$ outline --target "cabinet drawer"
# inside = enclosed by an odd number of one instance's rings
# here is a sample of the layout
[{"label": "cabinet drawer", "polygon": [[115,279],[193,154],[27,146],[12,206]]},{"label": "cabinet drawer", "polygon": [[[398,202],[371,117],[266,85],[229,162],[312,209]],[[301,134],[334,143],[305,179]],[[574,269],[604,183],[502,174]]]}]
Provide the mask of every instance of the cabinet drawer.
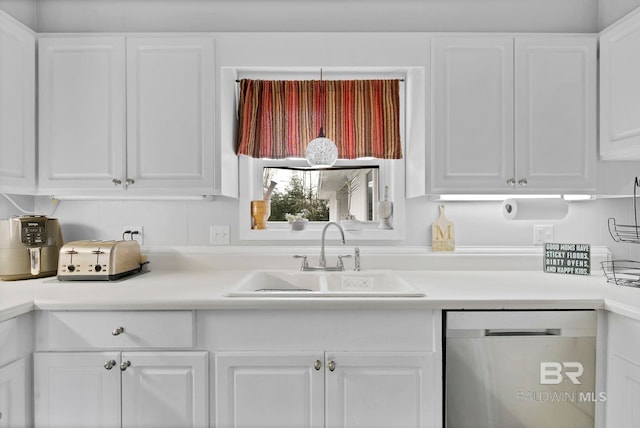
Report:
[{"label": "cabinet drawer", "polygon": [[41,350],[82,349],[104,348],[115,349],[144,348],[189,348],[194,346],[194,320],[192,311],[124,311],[90,312],[77,311],[69,312],[60,312],[53,311],[42,313],[38,324],[37,339],[37,347]]}]

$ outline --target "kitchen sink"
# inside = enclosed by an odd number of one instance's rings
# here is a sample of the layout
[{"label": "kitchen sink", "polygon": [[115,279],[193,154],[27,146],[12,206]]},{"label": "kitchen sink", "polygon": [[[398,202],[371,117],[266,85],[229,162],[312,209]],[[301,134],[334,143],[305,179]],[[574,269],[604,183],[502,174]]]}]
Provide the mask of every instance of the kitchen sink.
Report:
[{"label": "kitchen sink", "polygon": [[390,271],[373,270],[369,271],[341,271],[337,272],[319,271],[312,272],[277,270],[263,270],[249,273],[240,281],[239,285],[225,294],[229,297],[369,297],[423,297],[424,293]]}]

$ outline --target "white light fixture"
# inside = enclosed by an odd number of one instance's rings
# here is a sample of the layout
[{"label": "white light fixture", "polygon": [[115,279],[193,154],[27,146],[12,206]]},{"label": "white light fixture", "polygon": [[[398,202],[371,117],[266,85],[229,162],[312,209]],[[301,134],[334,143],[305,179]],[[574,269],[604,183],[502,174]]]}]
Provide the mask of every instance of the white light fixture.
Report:
[{"label": "white light fixture", "polygon": [[320,105],[321,117],[320,128],[318,137],[309,142],[306,151],[306,158],[309,165],[314,168],[324,168],[333,166],[338,158],[338,151],[335,142],[325,136],[323,131],[324,119],[324,112],[325,108],[324,103],[324,84],[322,78],[322,68],[320,71],[320,95],[321,101]]}]

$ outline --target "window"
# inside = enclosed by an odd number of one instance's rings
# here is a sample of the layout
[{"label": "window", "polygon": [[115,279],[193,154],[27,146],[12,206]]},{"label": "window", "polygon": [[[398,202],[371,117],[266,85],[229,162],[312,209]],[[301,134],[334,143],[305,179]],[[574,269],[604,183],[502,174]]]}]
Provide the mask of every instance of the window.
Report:
[{"label": "window", "polygon": [[287,167],[271,167],[267,166],[263,168],[264,183],[267,187],[272,180],[279,183],[272,195],[270,222],[287,221],[286,214],[294,214],[302,213],[310,221],[338,221],[345,219],[354,218],[361,221],[373,221],[377,219],[376,210],[378,199],[378,165],[371,166],[318,169]]},{"label": "window", "polygon": [[[363,224],[359,231],[347,232],[347,239],[364,240],[404,240],[404,165],[405,159],[393,160],[360,158],[351,160],[341,159],[329,170],[324,170],[315,175],[308,174],[305,179],[310,183],[316,180],[314,185],[307,189],[314,198],[327,201],[329,222],[343,220],[349,213],[347,194],[344,184],[328,184],[342,175],[344,180],[355,177],[359,184],[352,198],[353,210],[358,210],[356,216]],[[311,240],[315,242],[319,237],[319,232],[328,220],[313,220],[304,231],[291,231],[289,225],[282,218],[281,207],[276,207],[266,230],[251,230],[250,200],[263,198],[266,171],[271,174],[288,174],[278,181],[277,191],[280,198],[287,190],[292,172],[299,174],[309,170],[305,159],[265,159],[239,156],[240,176],[239,188],[240,198],[240,240]],[[315,69],[287,71],[231,68],[223,70],[227,77],[223,82],[232,83],[241,78],[258,79],[317,79],[319,70]],[[406,70],[396,70],[368,68],[364,70],[324,70],[325,79],[406,79]],[[389,196],[394,204],[393,230],[379,230],[376,212],[377,203],[382,196],[385,185],[389,187]],[[401,140],[404,141],[406,84],[402,81],[400,88],[400,108]],[[238,94],[236,89],[236,104]]]}]

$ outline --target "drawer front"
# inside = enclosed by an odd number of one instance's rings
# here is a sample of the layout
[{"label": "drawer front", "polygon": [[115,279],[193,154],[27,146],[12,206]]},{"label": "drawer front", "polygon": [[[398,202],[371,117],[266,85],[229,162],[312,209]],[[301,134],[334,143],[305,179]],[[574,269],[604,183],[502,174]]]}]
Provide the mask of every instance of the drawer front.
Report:
[{"label": "drawer front", "polygon": [[76,311],[66,312],[45,312],[39,321],[37,334],[38,348],[46,350],[89,349],[99,348],[118,349],[141,348],[190,348],[194,346],[194,319],[192,311],[124,311],[90,312]]}]

